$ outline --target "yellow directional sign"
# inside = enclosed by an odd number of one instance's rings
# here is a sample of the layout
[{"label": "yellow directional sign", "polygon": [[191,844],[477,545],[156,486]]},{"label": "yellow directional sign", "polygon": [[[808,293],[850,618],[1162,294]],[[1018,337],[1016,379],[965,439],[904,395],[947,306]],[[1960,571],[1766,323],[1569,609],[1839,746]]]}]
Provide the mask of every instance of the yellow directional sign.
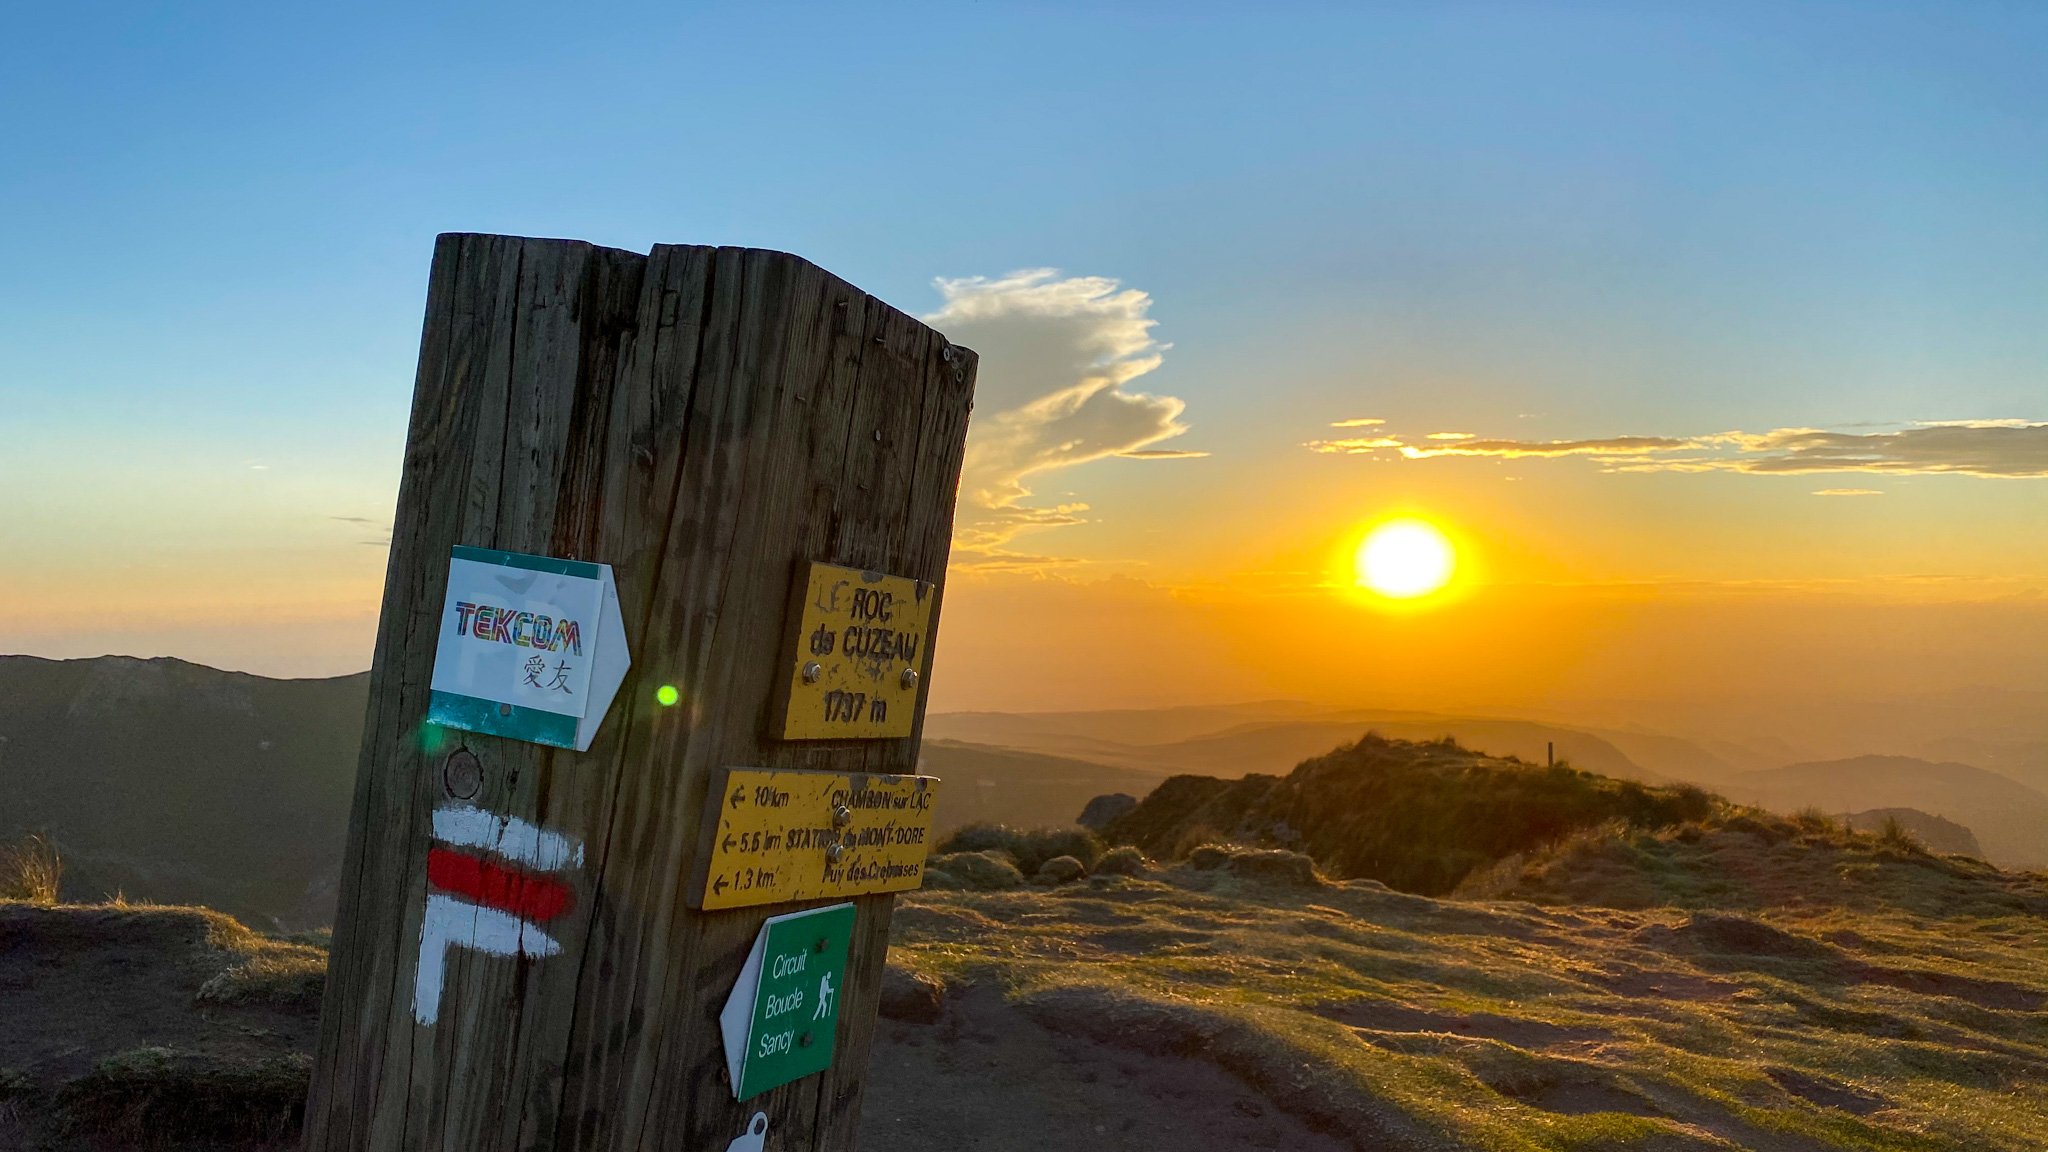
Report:
[{"label": "yellow directional sign", "polygon": [[921,685],[928,669],[934,586],[926,581],[812,562],[805,573],[801,614],[786,669],[787,691],[778,737],[789,740],[905,737],[911,734]]},{"label": "yellow directional sign", "polygon": [[700,854],[699,878],[692,891],[706,910],[914,889],[921,886],[938,783],[935,777],[730,768],[711,797],[717,814],[706,817],[712,840]]}]

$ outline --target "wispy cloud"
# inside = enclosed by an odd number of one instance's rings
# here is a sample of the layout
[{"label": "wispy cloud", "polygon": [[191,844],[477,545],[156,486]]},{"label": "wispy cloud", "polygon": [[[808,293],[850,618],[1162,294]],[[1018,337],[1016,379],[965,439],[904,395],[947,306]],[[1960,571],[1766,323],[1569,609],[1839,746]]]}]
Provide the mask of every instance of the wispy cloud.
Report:
[{"label": "wispy cloud", "polygon": [[1798,473],[1840,471],[1888,472],[1906,474],[1953,473],[1992,477],[2048,477],[2048,424],[2001,420],[1980,422],[1940,422],[1888,433],[1856,434],[1807,429],[1782,429],[1763,434],[1729,433],[1708,440],[1734,447],[1744,454],[1731,463],[1736,470],[1759,473]]},{"label": "wispy cloud", "polygon": [[953,562],[968,565],[1049,564],[1052,557],[1025,557],[1004,547],[1023,530],[1081,523],[1085,502],[1033,507],[1023,503],[1032,493],[1025,481],[1029,476],[1111,456],[1140,459],[1188,459],[1208,454],[1147,448],[1186,431],[1181,399],[1125,390],[1126,384],[1157,367],[1168,347],[1151,338],[1150,295],[1103,277],[1060,277],[1055,269],[1035,269],[996,278],[940,279],[945,306],[925,319],[981,356],[976,417],[970,426],[963,471]]},{"label": "wispy cloud", "polygon": [[381,533],[381,538],[357,541],[358,543],[387,548],[391,543],[393,530],[391,526],[370,518],[355,516],[331,515],[327,519],[351,524]]},{"label": "wispy cloud", "polygon": [[1828,488],[1814,491],[1813,495],[1822,496],[1871,496],[1884,494],[1881,490],[1861,488]]},{"label": "wispy cloud", "polygon": [[1732,471],[1759,474],[1795,474],[1829,472],[1867,472],[1901,474],[1952,474],[2006,478],[2048,478],[2048,424],[2021,420],[1929,421],[1892,432],[1855,433],[1791,427],[1760,433],[1735,431],[1685,438],[1638,436],[1552,441],[1466,439],[1462,434],[1432,433],[1419,443],[1394,435],[1348,440],[1316,440],[1305,445],[1313,451],[1331,453],[1394,451],[1409,459],[1454,456],[1509,458],[1587,456],[1609,471]]},{"label": "wispy cloud", "polygon": [[1386,420],[1378,418],[1353,418],[1332,422],[1329,426],[1333,428],[1346,428],[1385,425]]}]

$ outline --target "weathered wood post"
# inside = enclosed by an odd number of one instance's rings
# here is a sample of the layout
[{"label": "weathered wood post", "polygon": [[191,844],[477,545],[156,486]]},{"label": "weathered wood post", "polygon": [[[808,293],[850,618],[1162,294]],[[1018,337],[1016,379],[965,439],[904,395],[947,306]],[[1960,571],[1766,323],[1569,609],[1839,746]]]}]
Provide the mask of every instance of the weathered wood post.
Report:
[{"label": "weathered wood post", "polygon": [[[647,256],[578,242],[445,234],[436,249],[306,1131],[307,1152],[574,1149],[722,1152],[763,1111],[777,1152],[853,1149],[894,896],[858,895],[830,1067],[736,1102],[718,1017],[767,916],[836,902],[832,896],[706,911],[719,816],[710,791],[732,768],[914,773],[929,673],[887,665],[897,711],[864,703],[850,738],[793,723],[818,672],[795,656],[815,562],[908,578],[930,619],[922,640],[888,639],[881,659],[924,661],[936,623],[977,358],[926,326],[797,257],[765,250],[659,245]],[[452,555],[553,559],[564,579],[610,564],[632,666],[586,752],[427,723]],[[546,630],[500,611],[496,638],[546,648]],[[427,913],[430,899],[467,917],[455,928]]]}]

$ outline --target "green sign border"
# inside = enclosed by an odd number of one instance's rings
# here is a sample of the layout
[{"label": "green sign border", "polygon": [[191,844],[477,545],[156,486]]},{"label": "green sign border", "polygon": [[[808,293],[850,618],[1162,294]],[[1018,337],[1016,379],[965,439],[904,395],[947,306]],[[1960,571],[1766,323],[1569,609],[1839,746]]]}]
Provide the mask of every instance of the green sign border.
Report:
[{"label": "green sign border", "polygon": [[[760,950],[760,964],[735,1098],[742,1101],[832,1066],[857,908],[850,902],[774,917],[765,923],[757,940]],[[830,972],[834,995],[828,1018],[814,1019],[819,979]],[[793,993],[803,994],[792,1021],[770,1019],[771,996],[777,1001]],[[800,975],[774,976],[776,958],[802,954],[807,961]],[[787,1041],[769,1056],[759,1055],[764,1041],[780,1035]],[[823,966],[809,958],[821,957]]]}]

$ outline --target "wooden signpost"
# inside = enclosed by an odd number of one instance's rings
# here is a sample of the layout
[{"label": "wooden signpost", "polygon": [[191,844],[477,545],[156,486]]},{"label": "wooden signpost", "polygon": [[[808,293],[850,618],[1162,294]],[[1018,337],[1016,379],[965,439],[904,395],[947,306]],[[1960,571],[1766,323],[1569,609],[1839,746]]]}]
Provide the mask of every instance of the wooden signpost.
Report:
[{"label": "wooden signpost", "polygon": [[[895,891],[916,886],[935,782],[914,776],[976,358],[926,326],[793,255],[746,249],[659,245],[648,256],[568,241],[447,234],[437,244],[305,1138],[308,1152],[577,1149],[719,1152],[742,1138],[785,1152],[853,1149]],[[539,592],[542,557],[570,575],[608,564],[627,653],[605,648],[564,591]],[[819,937],[801,974],[794,944],[761,929],[772,916],[851,903],[842,966],[837,935],[779,918],[783,937]],[[720,1018],[739,987],[755,1052],[743,1085],[733,1084]],[[593,733],[567,696],[609,667],[629,669]],[[451,564],[482,551],[516,558],[473,571],[452,597]],[[518,721],[537,707],[562,732],[538,743]],[[460,699],[428,722],[437,676]],[[734,894],[740,875],[783,889]],[[771,950],[742,988],[756,942]],[[436,668],[438,645],[468,645]]]}]

